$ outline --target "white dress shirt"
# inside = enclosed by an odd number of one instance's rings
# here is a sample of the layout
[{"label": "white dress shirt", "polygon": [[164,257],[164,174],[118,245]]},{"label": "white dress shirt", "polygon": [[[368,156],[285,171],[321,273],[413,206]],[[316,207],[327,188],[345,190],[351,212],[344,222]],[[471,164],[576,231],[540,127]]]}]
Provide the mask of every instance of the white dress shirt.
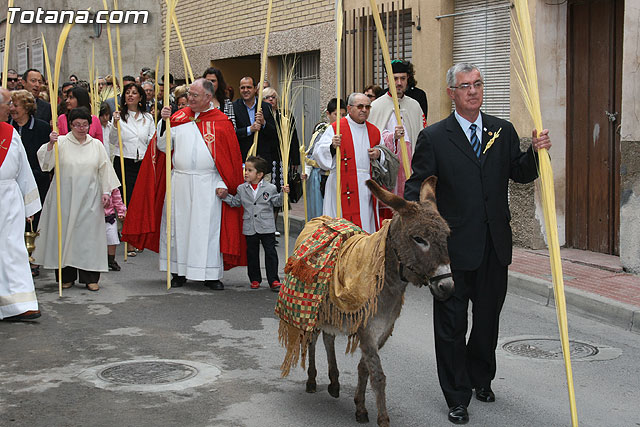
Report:
[{"label": "white dress shirt", "polygon": [[[145,154],[148,145],[155,132],[155,129],[153,117],[148,113],[139,113],[129,114],[126,122],[121,118],[118,123],[121,129],[121,133],[123,148],[123,155],[125,159],[142,160]],[[112,145],[118,146],[118,134],[117,129],[113,129],[109,136],[109,140]],[[120,156],[119,150],[116,150],[115,155]]]}]

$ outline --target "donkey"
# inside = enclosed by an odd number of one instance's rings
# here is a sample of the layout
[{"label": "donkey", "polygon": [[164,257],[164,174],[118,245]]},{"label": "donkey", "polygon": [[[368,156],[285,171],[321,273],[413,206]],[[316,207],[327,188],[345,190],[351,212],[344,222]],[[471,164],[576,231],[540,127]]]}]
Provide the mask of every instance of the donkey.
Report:
[{"label": "donkey", "polygon": [[[378,353],[392,333],[394,324],[400,313],[407,284],[410,282],[419,287],[427,285],[436,299],[445,300],[453,294],[454,289],[447,248],[447,239],[450,229],[437,210],[435,198],[435,187],[437,178],[432,176],[424,181],[421,187],[419,203],[407,201],[383,189],[370,179],[366,183],[373,195],[395,211],[386,239],[385,258],[385,281],[378,297],[376,314],[371,316],[365,326],[361,324],[356,331],[362,356],[358,365],[358,382],[354,400],[356,407],[356,420],[361,423],[369,422],[365,401],[365,393],[368,379],[375,393],[378,412],[377,422],[379,426],[389,426],[385,392],[386,380]],[[316,391],[315,347],[319,332],[323,331],[323,339],[328,359],[330,384],[327,389],[332,397],[339,397],[339,372],[336,361],[334,343],[336,334],[345,333],[330,325],[320,323],[308,347],[309,363],[306,391],[312,393]],[[332,304],[328,299],[322,304]]]}]

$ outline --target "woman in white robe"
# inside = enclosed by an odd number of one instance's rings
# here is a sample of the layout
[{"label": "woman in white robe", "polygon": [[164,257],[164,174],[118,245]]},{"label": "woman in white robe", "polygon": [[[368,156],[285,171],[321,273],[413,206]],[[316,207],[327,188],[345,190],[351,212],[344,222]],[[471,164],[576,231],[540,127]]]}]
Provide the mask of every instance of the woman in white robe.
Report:
[{"label": "woman in white robe", "polygon": [[2,129],[12,135],[10,144],[3,140],[0,144],[0,150],[7,149],[6,156],[0,166],[0,240],[4,249],[0,258],[0,319],[32,319],[40,317],[28,255],[24,240],[24,221],[26,217],[31,217],[41,209],[38,189],[29,164],[25,150],[18,134],[10,125],[3,122],[0,126],[10,128],[10,130]]},{"label": "woman in white robe", "polygon": [[[72,132],[63,136],[52,133],[50,142],[38,149],[38,158],[43,171],[50,171],[54,169],[55,163],[53,143],[58,140],[60,167],[55,173],[60,175],[62,226],[62,274],[63,288],[70,288],[76,279],[85,284],[89,290],[97,291],[100,272],[108,272],[104,208],[113,189],[117,188],[120,184],[102,143],[88,135],[91,115],[85,107],[74,109],[68,114]],[[58,269],[58,253],[56,189],[55,175],[46,198],[40,221],[41,233],[36,240],[36,249],[33,255],[37,263],[48,269]]]}]

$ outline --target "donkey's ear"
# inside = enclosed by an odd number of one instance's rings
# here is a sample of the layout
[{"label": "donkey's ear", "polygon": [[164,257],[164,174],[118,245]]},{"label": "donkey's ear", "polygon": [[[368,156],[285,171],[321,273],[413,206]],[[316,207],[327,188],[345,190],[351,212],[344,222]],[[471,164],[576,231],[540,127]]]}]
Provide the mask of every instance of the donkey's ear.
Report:
[{"label": "donkey's ear", "polygon": [[420,191],[420,199],[419,197],[420,202],[430,201],[436,203],[435,191],[436,189],[437,177],[432,175],[423,181]]},{"label": "donkey's ear", "polygon": [[397,212],[401,213],[408,208],[409,202],[398,196],[388,191],[381,187],[373,180],[370,179],[365,182],[367,186],[375,197],[382,202],[390,207]]}]

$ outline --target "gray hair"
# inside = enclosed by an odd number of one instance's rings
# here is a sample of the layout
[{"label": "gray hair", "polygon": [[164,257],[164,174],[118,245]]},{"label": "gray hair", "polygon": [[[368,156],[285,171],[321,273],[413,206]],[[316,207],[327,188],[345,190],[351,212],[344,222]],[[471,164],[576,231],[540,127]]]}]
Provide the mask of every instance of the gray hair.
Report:
[{"label": "gray hair", "polygon": [[214,87],[212,82],[206,79],[202,78],[199,78],[194,81],[194,83],[199,83],[203,88],[205,92],[210,94],[213,97],[215,97],[215,92]]},{"label": "gray hair", "polygon": [[476,65],[469,63],[463,63],[465,62],[455,64],[447,71],[446,76],[446,83],[449,88],[456,86],[456,78],[457,74],[462,73],[467,73],[477,70],[480,74],[481,79],[484,81],[484,77],[482,72]]},{"label": "gray hair", "polygon": [[[366,97],[366,95],[360,92],[354,92],[350,94],[347,101],[347,104],[351,106],[355,105],[354,103],[357,96],[362,96]],[[368,97],[367,98],[368,100]]]},{"label": "gray hair", "polygon": [[11,92],[5,88],[1,87],[0,88],[0,101],[3,103],[5,103],[11,100]]},{"label": "gray hair", "polygon": [[152,86],[150,87],[155,88],[155,83],[151,80],[145,80],[141,85],[142,87],[147,86]]}]

